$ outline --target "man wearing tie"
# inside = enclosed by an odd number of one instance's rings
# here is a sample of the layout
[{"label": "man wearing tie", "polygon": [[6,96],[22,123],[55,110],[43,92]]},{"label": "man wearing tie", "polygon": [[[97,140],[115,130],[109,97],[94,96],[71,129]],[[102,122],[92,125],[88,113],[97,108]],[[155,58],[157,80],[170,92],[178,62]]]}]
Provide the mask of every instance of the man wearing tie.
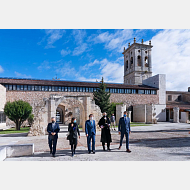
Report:
[{"label": "man wearing tie", "polygon": [[95,120],[93,120],[93,114],[90,114],[89,117],[89,121],[88,119],[85,123],[85,131],[87,139],[88,152],[90,155],[91,151],[91,138],[92,140],[92,151],[94,155],[95,153],[95,141],[96,129]]},{"label": "man wearing tie", "polygon": [[130,153],[131,152],[129,148],[129,134],[131,133],[130,124],[130,120],[127,116],[127,111],[124,112],[124,117],[121,117],[119,121],[119,124],[118,129],[120,136],[121,134],[120,140],[120,142],[119,151],[121,148],[124,136],[125,134],[126,140],[126,152]]},{"label": "man wearing tie", "polygon": [[[50,155],[51,153],[53,157],[55,157],[56,149],[57,141],[58,137],[58,133],[60,130],[59,124],[55,122],[55,118],[54,117],[50,118],[52,119],[52,122],[48,124],[47,128],[47,132],[49,133],[48,137],[48,141],[50,150]],[[53,147],[52,146],[53,143]],[[52,150],[53,149],[53,152]]]}]

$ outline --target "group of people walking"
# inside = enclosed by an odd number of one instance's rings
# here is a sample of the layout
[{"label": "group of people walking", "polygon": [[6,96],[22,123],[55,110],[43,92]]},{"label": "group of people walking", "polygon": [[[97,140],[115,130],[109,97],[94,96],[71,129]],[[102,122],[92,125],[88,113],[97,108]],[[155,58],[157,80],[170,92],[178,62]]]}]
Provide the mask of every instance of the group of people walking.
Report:
[{"label": "group of people walking", "polygon": [[[110,145],[111,141],[112,143],[111,133],[111,129],[116,131],[115,126],[115,117],[113,113],[110,119],[109,118],[106,112],[104,112],[102,117],[99,121],[98,124],[101,129],[101,135],[100,142],[102,143],[103,151],[106,151],[105,144],[107,144],[107,150],[111,152]],[[94,114],[90,114],[88,119],[85,123],[85,132],[87,139],[88,154],[92,153],[95,154],[95,148],[96,126],[95,121],[93,115]],[[120,137],[120,144],[118,149],[120,150],[121,148],[124,136],[126,137],[126,152],[130,153],[131,152],[129,148],[129,134],[131,133],[130,124],[130,120],[127,116],[127,112],[125,111],[123,115],[123,117],[121,117],[119,121],[118,130]],[[48,137],[48,141],[50,150],[50,155],[51,153],[53,157],[55,157],[58,134],[60,130],[59,124],[57,123],[56,122],[54,117],[52,117],[52,122],[48,124],[47,128],[47,132],[49,133]],[[72,158],[74,155],[76,150],[78,139],[79,138],[80,140],[80,133],[77,122],[75,117],[71,118],[71,123],[69,123],[68,128],[69,135],[67,137],[67,141],[68,139],[71,147]]]}]

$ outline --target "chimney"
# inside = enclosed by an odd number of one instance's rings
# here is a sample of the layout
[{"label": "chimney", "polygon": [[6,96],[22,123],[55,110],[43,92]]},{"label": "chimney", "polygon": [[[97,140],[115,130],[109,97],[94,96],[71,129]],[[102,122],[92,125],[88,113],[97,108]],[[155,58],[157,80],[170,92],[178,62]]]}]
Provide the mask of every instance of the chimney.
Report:
[{"label": "chimney", "polygon": [[143,43],[143,38],[142,40],[142,45]]},{"label": "chimney", "polygon": [[151,39],[149,42],[149,45],[151,45]]},{"label": "chimney", "polygon": [[136,43],[136,38],[134,38],[134,43]]},{"label": "chimney", "polygon": [[130,43],[128,43],[128,47],[130,47]]}]

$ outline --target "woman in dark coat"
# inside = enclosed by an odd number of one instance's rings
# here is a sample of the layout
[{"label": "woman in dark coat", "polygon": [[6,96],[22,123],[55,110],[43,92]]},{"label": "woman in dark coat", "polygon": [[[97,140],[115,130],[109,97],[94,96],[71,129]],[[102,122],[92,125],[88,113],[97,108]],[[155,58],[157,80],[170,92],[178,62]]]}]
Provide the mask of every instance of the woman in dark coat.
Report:
[{"label": "woman in dark coat", "polygon": [[73,117],[71,120],[71,124],[70,122],[68,126],[69,135],[69,139],[71,147],[72,157],[74,156],[76,147],[77,145],[77,132],[80,140],[80,134],[79,130],[78,125],[76,122],[76,118]]},{"label": "woman in dark coat", "polygon": [[110,122],[109,118],[108,118],[106,113],[104,111],[103,116],[100,120],[98,124],[101,129],[101,138],[100,142],[102,142],[103,149],[105,152],[105,143],[107,143],[107,150],[110,151],[111,151],[110,147],[110,143],[112,142],[110,130]]}]

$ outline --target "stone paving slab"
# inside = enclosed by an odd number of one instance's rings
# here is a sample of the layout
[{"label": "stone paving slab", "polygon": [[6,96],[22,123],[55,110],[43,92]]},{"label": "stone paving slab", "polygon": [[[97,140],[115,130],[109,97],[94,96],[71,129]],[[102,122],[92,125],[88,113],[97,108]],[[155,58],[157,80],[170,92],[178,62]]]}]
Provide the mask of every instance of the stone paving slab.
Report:
[{"label": "stone paving slab", "polygon": [[[77,153],[75,157],[71,159],[71,155],[69,141],[66,140],[66,133],[60,133],[57,146],[57,158],[50,157],[47,136],[35,137],[14,137],[15,144],[21,144],[34,143],[35,151],[35,155],[31,157],[22,157],[16,158],[6,159],[6,161],[17,160],[36,160],[51,161],[55,160],[64,161],[70,160],[83,161],[87,160],[90,161],[100,160],[101,161],[107,160],[118,161],[123,160],[130,161],[140,160],[145,161],[149,161],[174,160],[190,160],[190,136],[188,133],[190,130],[190,124],[184,124],[162,123],[157,125],[155,130],[153,130],[153,126],[132,127],[132,132],[130,136],[130,147],[133,153],[129,154],[125,152],[125,145],[124,143],[121,151],[117,150],[119,145],[119,141],[120,137],[116,131],[112,131],[112,135],[111,152],[103,152],[100,140],[100,132],[97,133],[96,138],[96,149],[97,151],[95,155],[90,154],[89,156],[87,153],[87,146],[85,134],[82,131],[81,138],[78,142]],[[0,143],[2,142],[0,137]]]}]

